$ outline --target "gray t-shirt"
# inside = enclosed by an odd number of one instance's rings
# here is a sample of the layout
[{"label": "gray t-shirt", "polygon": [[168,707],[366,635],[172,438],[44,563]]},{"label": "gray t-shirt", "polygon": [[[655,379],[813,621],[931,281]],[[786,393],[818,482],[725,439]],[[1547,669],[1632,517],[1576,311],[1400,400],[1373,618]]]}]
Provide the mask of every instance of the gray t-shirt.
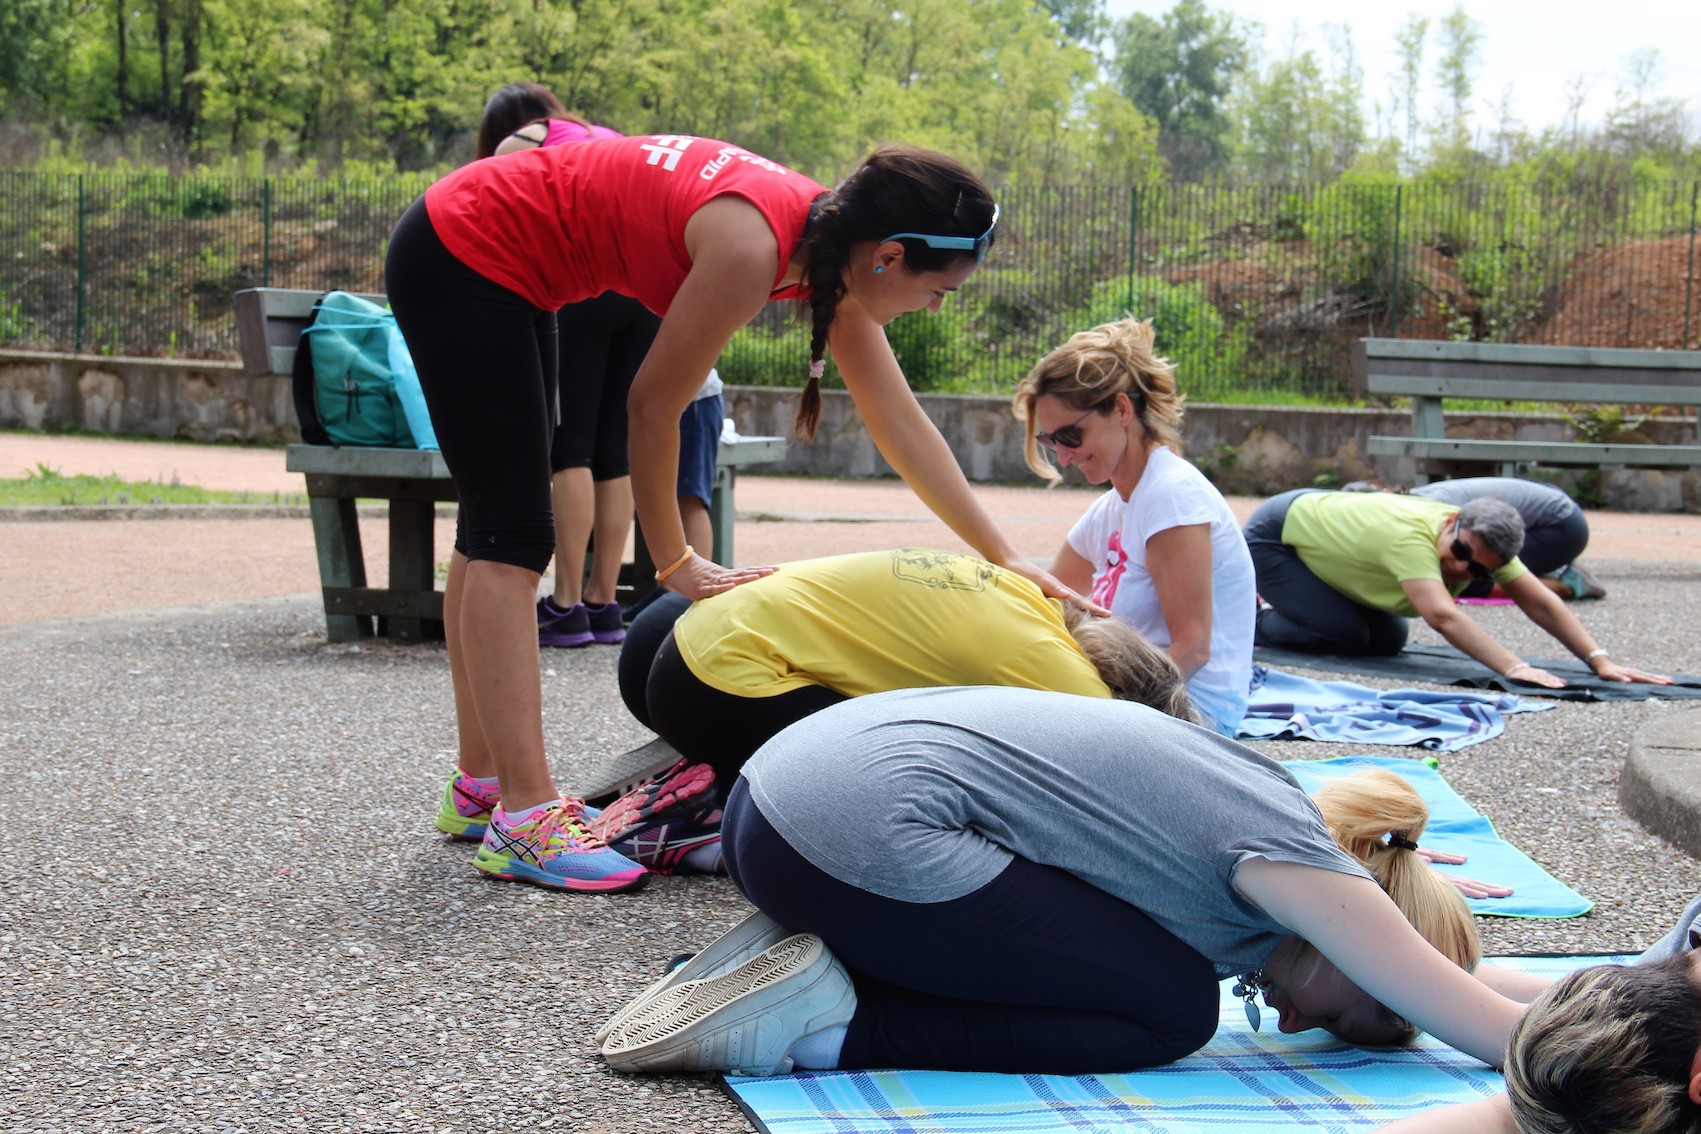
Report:
[{"label": "gray t-shirt", "polygon": [[808,717],[768,741],[743,768],[755,804],[780,835],[811,864],[845,883],[890,899],[929,904],[966,895],[992,881],[1015,856],[1062,869],[1135,906],[1230,975],[1260,966],[1288,930],[1243,897],[1232,883],[1241,862],[1256,856],[1368,877],[1332,840],[1314,804],[1282,766],[1245,746],[1135,703],[1012,688],[961,687],[884,693],[855,698]]},{"label": "gray t-shirt", "polygon": [[1480,497],[1495,497],[1508,503],[1522,518],[1526,529],[1555,524],[1579,510],[1577,504],[1563,491],[1551,485],[1510,477],[1481,477],[1445,480],[1411,488],[1410,494],[1460,506]]}]

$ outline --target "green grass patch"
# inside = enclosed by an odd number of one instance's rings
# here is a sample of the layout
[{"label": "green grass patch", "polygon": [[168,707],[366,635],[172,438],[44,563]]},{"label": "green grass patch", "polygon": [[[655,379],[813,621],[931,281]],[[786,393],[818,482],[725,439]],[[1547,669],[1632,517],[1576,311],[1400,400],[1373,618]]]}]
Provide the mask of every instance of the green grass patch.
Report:
[{"label": "green grass patch", "polygon": [[210,490],[198,487],[149,481],[128,481],[115,475],[100,476],[84,475],[66,476],[43,464],[19,479],[0,479],[0,506],[143,505],[239,505],[302,504],[306,498],[299,494],[267,494]]}]

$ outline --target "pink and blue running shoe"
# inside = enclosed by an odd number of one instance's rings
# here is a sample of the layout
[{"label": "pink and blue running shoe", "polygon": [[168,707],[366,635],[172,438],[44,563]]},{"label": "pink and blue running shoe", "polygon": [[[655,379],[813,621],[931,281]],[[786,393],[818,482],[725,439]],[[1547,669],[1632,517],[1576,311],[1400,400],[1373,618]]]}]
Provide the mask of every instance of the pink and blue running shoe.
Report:
[{"label": "pink and blue running shoe", "polygon": [[636,889],[648,883],[649,875],[645,868],[610,848],[586,829],[579,800],[566,800],[538,812],[524,823],[510,824],[499,804],[493,812],[473,863],[475,869],[501,880],[526,882],[550,888],[575,891],[608,893]]},{"label": "pink and blue running shoe", "polygon": [[482,839],[492,812],[499,802],[497,790],[485,786],[457,769],[455,775],[444,785],[439,812],[434,824],[436,828],[455,839],[472,841]]}]

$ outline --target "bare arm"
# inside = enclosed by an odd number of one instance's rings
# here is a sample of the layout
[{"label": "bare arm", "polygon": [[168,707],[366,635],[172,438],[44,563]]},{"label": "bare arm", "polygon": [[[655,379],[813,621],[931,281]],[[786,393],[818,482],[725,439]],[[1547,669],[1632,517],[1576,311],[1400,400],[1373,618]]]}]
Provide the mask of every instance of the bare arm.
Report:
[{"label": "bare arm", "polygon": [[1551,985],[1552,981],[1548,978],[1480,963],[1474,972],[1477,979],[1501,995],[1524,1004],[1530,1003],[1534,998]]},{"label": "bare arm", "polygon": [[[1412,579],[1402,581],[1401,586],[1413,606],[1428,625],[1459,650],[1500,674],[1523,664],[1518,656],[1499,643],[1460,607],[1438,579]],[[1561,678],[1533,667],[1523,667],[1514,675],[1519,679],[1554,688],[1562,687],[1565,683]]]},{"label": "bare arm", "polygon": [[543,123],[531,123],[503,139],[493,151],[496,156],[533,149],[540,147],[547,136],[548,126]]},{"label": "bare arm", "polygon": [[1171,640],[1167,651],[1186,679],[1210,659],[1213,608],[1212,572],[1213,562],[1209,525],[1194,524],[1170,528],[1153,535],[1146,543],[1146,561]]},{"label": "bare arm", "polygon": [[[1503,585],[1503,590],[1529,619],[1560,642],[1573,654],[1594,669],[1598,676],[1610,680],[1659,684],[1671,684],[1670,676],[1650,674],[1632,667],[1617,664],[1608,655],[1587,656],[1598,648],[1598,644],[1568,606],[1531,573],[1527,573]],[[1521,679],[1525,674],[1521,671],[1513,676]]]},{"label": "bare arm", "polygon": [[[734,332],[750,320],[766,302],[778,269],[779,250],[773,233],[755,207],[738,197],[718,197],[699,209],[687,224],[684,237],[693,264],[633,382],[628,401],[628,432],[634,500],[641,528],[655,563],[663,570],[680,559],[687,546],[677,501],[680,418]],[[698,599],[767,573],[767,569],[723,569],[703,557],[694,557],[668,576],[666,586]]]},{"label": "bare arm", "polygon": [[1093,564],[1082,556],[1065,540],[1050,569],[1052,574],[1065,585],[1081,593],[1086,593],[1090,590],[1093,580]]},{"label": "bare arm", "polygon": [[984,558],[1032,579],[1047,595],[1067,599],[1096,613],[1106,613],[1041,569],[1022,558],[975,495],[945,439],[923,409],[905,379],[880,324],[850,298],[840,303],[829,334],[830,349],[875,446],[929,509]]},{"label": "bare arm", "polygon": [[1240,891],[1295,934],[1317,947],[1348,978],[1375,999],[1436,1038],[1497,1068],[1502,1065],[1510,1031],[1525,1007],[1504,997],[1444,957],[1416,932],[1390,899],[1369,878],[1257,857],[1241,865],[1235,880]]},{"label": "bare arm", "polygon": [[1454,1105],[1406,1118],[1377,1129],[1373,1134],[1517,1134],[1506,1094],[1500,1094],[1490,1098]]}]

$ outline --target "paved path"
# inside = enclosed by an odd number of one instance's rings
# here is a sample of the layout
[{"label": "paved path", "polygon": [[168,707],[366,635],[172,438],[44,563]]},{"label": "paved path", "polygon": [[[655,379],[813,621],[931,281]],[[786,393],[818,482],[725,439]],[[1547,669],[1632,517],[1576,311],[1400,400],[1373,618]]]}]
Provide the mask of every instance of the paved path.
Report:
[{"label": "paved path", "polygon": [[[656,973],[662,958],[703,944],[742,915],[746,906],[724,878],[664,878],[633,896],[574,897],[486,881],[469,868],[470,851],[430,831],[435,795],[454,758],[447,670],[441,645],[326,644],[306,520],[12,521],[0,532],[0,773],[11,787],[0,810],[0,1020],[0,1057],[14,1073],[0,1096],[0,1125],[24,1131],[462,1131],[569,1127],[581,1134],[748,1131],[740,1112],[705,1078],[625,1078],[604,1069],[588,1032]],[[1503,737],[1441,759],[1447,779],[1513,842],[1597,903],[1584,919],[1481,922],[1490,951],[1609,951],[1641,947],[1658,936],[1701,885],[1701,864],[1625,817],[1617,801],[1619,774],[1636,736],[1696,712],[1671,703],[1569,704],[1512,719]],[[1696,517],[1595,516],[1591,557],[1613,594],[1575,609],[1601,640],[1647,668],[1701,673]],[[748,478],[738,490],[746,514],[834,516],[741,522],[744,557],[774,560],[850,547],[946,542],[902,487]],[[209,452],[148,444],[0,438],[0,476],[40,458],[63,473],[113,471],[261,491],[292,491],[276,451]],[[609,752],[647,739],[614,696],[614,650],[594,647],[545,655],[545,730],[555,771],[566,785]],[[987,496],[1027,552],[1048,556],[1088,494],[989,488]],[[1513,648],[1538,653],[1552,646],[1515,612],[1482,607],[1481,618]],[[1305,742],[1261,745],[1282,758],[1322,758],[1357,749]]]}]

